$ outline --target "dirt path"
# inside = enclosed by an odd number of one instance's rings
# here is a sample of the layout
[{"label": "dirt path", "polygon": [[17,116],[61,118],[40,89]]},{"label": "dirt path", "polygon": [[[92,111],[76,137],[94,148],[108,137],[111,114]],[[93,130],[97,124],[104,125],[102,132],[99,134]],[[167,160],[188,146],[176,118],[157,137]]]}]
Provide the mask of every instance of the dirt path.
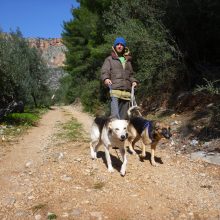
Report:
[{"label": "dirt path", "polygon": [[128,165],[126,177],[120,177],[119,171],[121,163],[118,150],[112,149],[112,156],[115,172],[111,174],[107,172],[102,148],[99,153],[97,161],[91,161],[89,154],[88,142],[71,142],[57,141],[54,136],[58,131],[60,123],[64,123],[74,117],[81,123],[88,135],[93,118],[71,106],[66,107],[58,107],[44,115],[38,126],[32,129],[25,136],[12,146],[5,156],[0,158],[0,219],[55,219],[55,215],[60,219],[89,220],[143,220],[150,219],[154,220],[165,219],[220,219],[220,170],[219,166],[197,161],[191,161],[187,155],[176,154],[168,148],[169,144],[164,142],[156,153],[159,167],[152,167],[149,162],[149,154],[143,163],[136,157],[128,154]]}]

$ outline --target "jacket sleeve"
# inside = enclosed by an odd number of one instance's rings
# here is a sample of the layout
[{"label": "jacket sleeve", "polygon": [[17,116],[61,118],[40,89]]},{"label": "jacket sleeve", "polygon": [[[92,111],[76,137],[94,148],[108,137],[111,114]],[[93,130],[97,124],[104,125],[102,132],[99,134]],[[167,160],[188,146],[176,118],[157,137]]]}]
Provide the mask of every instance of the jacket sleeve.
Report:
[{"label": "jacket sleeve", "polygon": [[101,71],[101,79],[103,83],[105,79],[111,79],[111,77],[110,73],[111,69],[110,60],[107,58],[106,58],[102,66]]}]

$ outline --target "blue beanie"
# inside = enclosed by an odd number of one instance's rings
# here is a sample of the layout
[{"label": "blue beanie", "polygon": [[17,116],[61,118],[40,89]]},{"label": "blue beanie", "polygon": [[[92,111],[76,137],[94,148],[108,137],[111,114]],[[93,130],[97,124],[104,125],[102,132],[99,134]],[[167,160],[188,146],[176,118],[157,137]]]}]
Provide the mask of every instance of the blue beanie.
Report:
[{"label": "blue beanie", "polygon": [[126,42],[124,38],[122,37],[117,37],[114,42],[114,47],[116,47],[116,45],[120,43],[121,44],[125,47],[126,47]]}]

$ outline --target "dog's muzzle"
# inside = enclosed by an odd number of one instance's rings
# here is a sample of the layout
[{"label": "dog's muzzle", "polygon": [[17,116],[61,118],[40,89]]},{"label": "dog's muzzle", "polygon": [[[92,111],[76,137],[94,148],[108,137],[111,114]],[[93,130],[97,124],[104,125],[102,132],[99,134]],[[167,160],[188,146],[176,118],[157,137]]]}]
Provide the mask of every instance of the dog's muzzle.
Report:
[{"label": "dog's muzzle", "polygon": [[120,139],[122,140],[120,141],[124,141],[128,136],[127,132],[126,135],[121,135]]},{"label": "dog's muzzle", "polygon": [[172,135],[168,129],[162,129],[162,134],[166,139],[170,139],[172,136]]},{"label": "dog's muzzle", "polygon": [[172,136],[172,134],[170,133],[163,133],[163,135],[166,139],[170,139]]}]

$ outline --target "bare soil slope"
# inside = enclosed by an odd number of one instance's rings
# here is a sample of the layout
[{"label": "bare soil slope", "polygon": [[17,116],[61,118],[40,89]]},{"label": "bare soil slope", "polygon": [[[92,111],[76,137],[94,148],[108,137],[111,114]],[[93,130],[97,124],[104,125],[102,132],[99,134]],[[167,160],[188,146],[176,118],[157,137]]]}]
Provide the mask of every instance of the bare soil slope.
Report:
[{"label": "bare soil slope", "polygon": [[[59,128],[58,124],[64,123],[74,117],[83,125],[85,135],[89,137],[89,131],[93,118],[70,105],[66,107],[57,107],[43,116],[38,126],[33,128],[16,142],[12,145],[1,146],[1,152],[4,148],[4,154],[0,154],[0,219],[52,219],[56,219],[93,220],[122,220],[199,219],[220,219],[220,167],[200,161],[191,161],[187,155],[176,154],[170,147],[170,143],[163,143],[156,151],[158,167],[151,166],[148,153],[145,160],[141,162],[138,157],[128,154],[128,162],[127,173],[125,177],[121,177],[119,171],[121,163],[120,155],[117,149],[111,149],[113,164],[115,172],[110,174],[107,171],[103,149],[98,153],[98,161],[90,160],[89,147],[88,142],[66,142],[55,138]],[[141,151],[137,147],[137,152]]]}]

